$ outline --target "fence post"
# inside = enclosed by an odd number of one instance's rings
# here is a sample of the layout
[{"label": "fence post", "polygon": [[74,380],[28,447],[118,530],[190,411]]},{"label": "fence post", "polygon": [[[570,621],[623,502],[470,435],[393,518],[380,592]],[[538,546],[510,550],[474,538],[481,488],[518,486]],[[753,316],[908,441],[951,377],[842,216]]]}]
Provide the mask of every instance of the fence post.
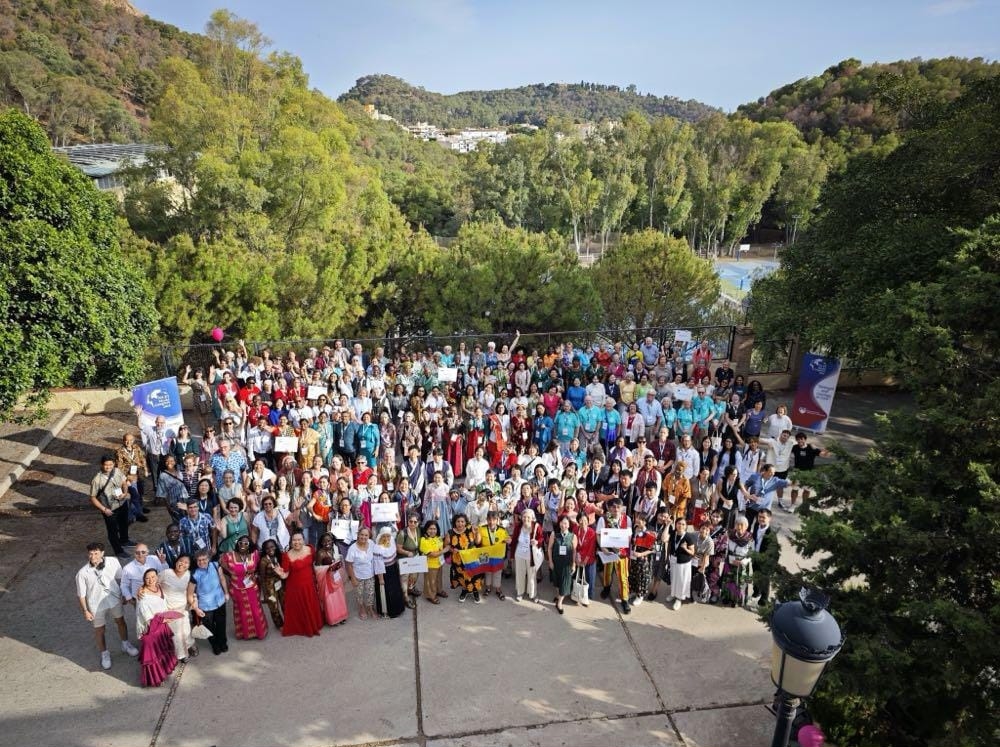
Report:
[{"label": "fence post", "polygon": [[792,337],[788,356],[788,362],[789,384],[792,388],[796,387],[801,372],[802,360],[799,337],[797,335]]},{"label": "fence post", "polygon": [[755,342],[755,333],[752,326],[736,326],[733,336],[733,340],[731,360],[733,370],[739,374],[748,375],[751,370],[751,357]]}]

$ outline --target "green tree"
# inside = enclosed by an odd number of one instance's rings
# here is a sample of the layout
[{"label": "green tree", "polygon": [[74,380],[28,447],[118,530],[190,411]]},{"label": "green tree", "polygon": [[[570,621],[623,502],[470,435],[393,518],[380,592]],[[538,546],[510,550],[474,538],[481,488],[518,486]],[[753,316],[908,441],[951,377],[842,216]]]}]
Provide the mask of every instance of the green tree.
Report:
[{"label": "green tree", "polygon": [[427,281],[425,287],[433,299],[428,315],[429,326],[435,333],[472,332],[511,333],[518,329],[524,332],[586,329],[601,324],[601,303],[588,274],[580,267],[575,254],[556,233],[542,234],[508,228],[499,222],[487,223],[467,223],[462,228],[437,276]]},{"label": "green tree", "polygon": [[668,231],[671,226],[683,225],[690,209],[690,200],[686,196],[685,187],[687,176],[687,156],[693,143],[694,131],[691,126],[669,117],[662,117],[653,121],[649,130],[644,151],[644,189],[648,212],[647,227],[653,228],[662,223]]},{"label": "green tree", "polygon": [[590,270],[594,284],[602,300],[606,324],[613,328],[669,326],[695,326],[706,323],[719,298],[720,282],[710,262],[695,256],[684,239],[672,238],[650,228],[641,232],[625,235],[618,245],[608,250]]},{"label": "green tree", "polygon": [[43,130],[27,116],[12,109],[0,114],[0,243],[4,248],[0,264],[0,349],[5,363],[0,378],[0,417],[8,416],[26,394],[28,405],[41,405],[52,387],[72,385],[132,385],[144,374],[144,350],[157,326],[157,312],[149,300],[147,281],[123,255],[117,237],[119,228],[112,203],[97,191],[88,178],[53,153]]},{"label": "green tree", "polygon": [[809,705],[835,744],[863,747],[890,744],[902,747],[994,745],[1000,737],[996,717],[1000,696],[1000,583],[1000,463],[995,456],[1000,437],[1000,329],[994,312],[1000,281],[1000,78],[974,85],[952,104],[924,118],[893,152],[855,155],[842,177],[823,191],[821,210],[807,236],[784,254],[780,272],[754,285],[753,319],[762,336],[799,333],[807,346],[847,356],[853,365],[877,365],[899,378],[913,395],[914,408],[887,417],[877,446],[863,459],[845,457],[817,476],[821,511],[808,513],[794,543],[806,557],[819,556],[817,566],[783,581],[784,594],[804,581],[830,591],[833,611],[848,635],[844,651],[833,662]]}]

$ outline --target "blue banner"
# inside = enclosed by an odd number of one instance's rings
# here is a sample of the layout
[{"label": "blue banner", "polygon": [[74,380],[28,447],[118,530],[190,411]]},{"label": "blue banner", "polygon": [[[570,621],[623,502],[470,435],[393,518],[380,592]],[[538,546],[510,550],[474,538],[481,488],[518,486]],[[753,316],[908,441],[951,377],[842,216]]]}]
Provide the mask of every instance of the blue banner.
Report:
[{"label": "blue banner", "polygon": [[839,359],[808,353],[804,357],[790,417],[794,426],[817,433],[825,432],[829,418],[842,364]]},{"label": "blue banner", "polygon": [[133,405],[143,408],[140,417],[143,425],[153,425],[157,417],[162,416],[166,419],[166,429],[171,436],[176,434],[177,429],[184,421],[179,390],[177,380],[173,377],[140,384],[133,388],[132,395]]}]

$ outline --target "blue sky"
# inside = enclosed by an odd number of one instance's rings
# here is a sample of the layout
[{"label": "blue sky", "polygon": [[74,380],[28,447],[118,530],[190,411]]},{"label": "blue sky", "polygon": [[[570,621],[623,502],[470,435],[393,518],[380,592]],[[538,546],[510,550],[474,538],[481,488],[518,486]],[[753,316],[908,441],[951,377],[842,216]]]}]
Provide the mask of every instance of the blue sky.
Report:
[{"label": "blue sky", "polygon": [[132,0],[134,5],[151,16],[190,31],[202,31],[212,10],[221,6],[257,24],[277,48],[300,56],[313,86],[336,98],[363,74],[390,73],[429,90],[451,93],[462,90],[501,88],[539,82],[597,82],[624,86],[633,83],[643,92],[697,99],[729,111],[786,83],[818,73],[846,57],[857,57],[865,62],[948,56],[1000,58],[1000,0],[843,0],[837,4],[812,0],[661,0],[657,2],[528,0],[279,0]]}]

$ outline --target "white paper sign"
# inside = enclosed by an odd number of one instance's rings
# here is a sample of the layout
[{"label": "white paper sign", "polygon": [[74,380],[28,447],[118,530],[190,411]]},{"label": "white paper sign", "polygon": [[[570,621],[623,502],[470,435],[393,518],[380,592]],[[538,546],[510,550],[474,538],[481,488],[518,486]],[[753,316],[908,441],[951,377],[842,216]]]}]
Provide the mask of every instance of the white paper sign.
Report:
[{"label": "white paper sign", "polygon": [[356,537],[360,525],[360,521],[349,521],[344,518],[339,520],[333,520],[330,525],[330,531],[336,539],[342,540],[347,540],[349,536]]},{"label": "white paper sign", "polygon": [[418,555],[414,557],[402,557],[398,559],[399,570],[402,575],[411,574],[424,573],[428,571],[427,556]]},{"label": "white paper sign", "polygon": [[675,332],[675,342],[690,342],[692,339],[692,334],[690,330],[686,330],[676,329]]},{"label": "white paper sign", "polygon": [[298,450],[298,437],[279,436],[275,438],[275,452],[284,453],[296,453]]},{"label": "white paper sign", "polygon": [[457,368],[442,367],[438,369],[438,381],[444,383],[457,381]]},{"label": "white paper sign", "polygon": [[613,564],[614,563],[621,559],[617,554],[600,551],[599,550],[597,554],[605,565]]},{"label": "white paper sign", "polygon": [[631,536],[630,530],[626,528],[602,528],[600,534],[600,546],[603,548],[625,548],[629,547]]},{"label": "white paper sign", "polygon": [[749,252],[751,248],[751,244],[740,244],[739,247],[739,251],[742,252]]},{"label": "white paper sign", "polygon": [[694,394],[694,390],[686,386],[680,386],[675,388],[675,399],[682,401],[689,401],[693,399]]},{"label": "white paper sign", "polygon": [[327,396],[327,387],[319,385],[310,385],[308,388],[307,399],[312,400],[317,400],[321,396]]},{"label": "white paper sign", "polygon": [[371,505],[371,518],[373,523],[396,522],[399,520],[399,505],[393,501],[389,503],[375,503]]}]

